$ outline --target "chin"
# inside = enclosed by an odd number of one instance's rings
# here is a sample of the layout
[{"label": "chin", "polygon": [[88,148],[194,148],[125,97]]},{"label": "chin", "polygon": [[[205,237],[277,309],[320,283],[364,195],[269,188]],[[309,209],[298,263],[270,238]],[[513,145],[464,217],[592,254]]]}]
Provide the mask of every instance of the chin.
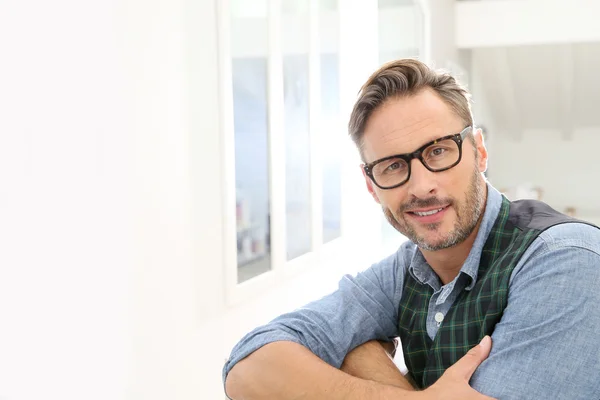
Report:
[{"label": "chin", "polygon": [[419,249],[427,251],[438,251],[446,249],[451,248],[457,245],[459,243],[450,243],[443,241],[433,243],[429,242],[425,243],[419,243],[417,244],[419,248]]},{"label": "chin", "polygon": [[442,234],[431,235],[426,233],[420,237],[418,241],[416,242],[419,248],[429,251],[435,251],[453,247],[463,241],[452,231],[447,231]]}]

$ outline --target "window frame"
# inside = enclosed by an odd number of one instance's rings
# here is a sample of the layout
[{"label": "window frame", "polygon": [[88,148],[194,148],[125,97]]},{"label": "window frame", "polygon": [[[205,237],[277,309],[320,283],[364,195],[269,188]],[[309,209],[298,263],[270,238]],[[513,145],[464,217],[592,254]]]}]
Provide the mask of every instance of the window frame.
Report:
[{"label": "window frame", "polygon": [[[344,232],[342,227],[341,236],[323,244],[323,166],[321,160],[323,151],[319,136],[321,99],[319,24],[320,13],[319,0],[309,0],[309,113],[311,228],[311,251],[290,261],[286,260],[286,206],[285,145],[284,120],[283,77],[281,30],[283,13],[280,0],[267,0],[268,48],[267,76],[269,165],[270,229],[271,270],[238,284],[237,244],[236,239],[237,231],[235,211],[236,206],[234,116],[233,112],[231,32],[231,0],[218,1],[218,39],[220,74],[220,106],[222,161],[221,169],[223,186],[224,213],[223,217],[224,231],[224,272],[227,306],[234,306],[292,279],[298,274],[323,267],[321,260],[330,260],[343,251]],[[340,122],[340,133],[346,128]]]}]

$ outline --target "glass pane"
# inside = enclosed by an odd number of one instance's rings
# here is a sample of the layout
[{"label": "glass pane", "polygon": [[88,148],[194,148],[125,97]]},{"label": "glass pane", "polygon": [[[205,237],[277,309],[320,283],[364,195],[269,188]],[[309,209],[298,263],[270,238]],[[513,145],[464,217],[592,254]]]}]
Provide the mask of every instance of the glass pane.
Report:
[{"label": "glass pane", "polygon": [[281,0],[282,11],[284,15],[289,15],[293,17],[297,17],[302,16],[300,17],[307,18],[309,11],[309,0]]},{"label": "glass pane", "polygon": [[233,9],[231,25],[232,75],[234,122],[236,191],[238,282],[242,282],[271,269],[270,244],[269,160],[268,153],[267,74],[267,20],[265,15],[260,15],[255,12],[242,12],[266,8],[266,1],[262,6],[253,1],[257,8]]},{"label": "glass pane", "polygon": [[341,148],[341,140],[345,139],[345,133],[343,129],[340,115],[339,58],[339,12],[328,9],[322,9],[319,20],[320,64],[321,116],[322,120],[321,131],[323,182],[322,194],[323,212],[323,242],[326,243],[341,236],[341,153],[330,149]]},{"label": "glass pane", "polygon": [[321,11],[337,11],[338,9],[338,1],[336,0],[319,0],[319,7]]},{"label": "glass pane", "polygon": [[309,34],[308,1],[288,1],[292,6],[288,7],[282,16],[282,30],[283,70],[285,135],[286,181],[286,234],[287,239],[286,248],[288,261],[294,258],[311,251],[311,228],[310,154],[309,119]]},{"label": "glass pane", "polygon": [[408,6],[413,5],[413,4],[415,0],[379,0],[378,3],[378,8],[382,9],[383,8],[388,8],[400,6]]}]

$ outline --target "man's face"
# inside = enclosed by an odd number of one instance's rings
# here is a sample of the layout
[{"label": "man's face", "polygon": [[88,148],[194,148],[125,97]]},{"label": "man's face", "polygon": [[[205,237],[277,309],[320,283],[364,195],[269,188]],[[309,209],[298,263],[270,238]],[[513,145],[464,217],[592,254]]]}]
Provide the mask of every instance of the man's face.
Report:
[{"label": "man's face", "polygon": [[[368,190],[382,207],[384,214],[392,226],[424,250],[433,251],[451,247],[463,242],[474,230],[484,207],[486,195],[485,182],[481,174],[487,167],[487,153],[479,133],[475,137],[476,147],[468,137],[462,144],[462,158],[459,164],[448,170],[440,172],[431,172],[417,159],[411,160],[411,173],[409,181],[397,188],[384,190],[379,188],[365,175]],[[461,118],[432,90],[426,89],[415,95],[398,99],[391,99],[374,111],[368,120],[363,138],[363,155],[366,163],[392,155],[410,153],[427,143],[444,136],[461,132],[466,127]]]}]

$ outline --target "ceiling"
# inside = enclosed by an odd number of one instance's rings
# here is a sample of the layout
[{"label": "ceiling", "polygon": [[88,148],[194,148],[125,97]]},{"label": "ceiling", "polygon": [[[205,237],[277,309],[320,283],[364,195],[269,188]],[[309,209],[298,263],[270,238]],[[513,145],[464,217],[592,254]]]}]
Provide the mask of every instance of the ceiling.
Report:
[{"label": "ceiling", "polygon": [[477,49],[472,50],[472,72],[477,74],[483,93],[496,129],[513,132],[517,136],[525,129],[560,129],[566,138],[570,137],[574,129],[593,127],[600,127],[600,43],[582,43],[578,44],[544,45]]}]

